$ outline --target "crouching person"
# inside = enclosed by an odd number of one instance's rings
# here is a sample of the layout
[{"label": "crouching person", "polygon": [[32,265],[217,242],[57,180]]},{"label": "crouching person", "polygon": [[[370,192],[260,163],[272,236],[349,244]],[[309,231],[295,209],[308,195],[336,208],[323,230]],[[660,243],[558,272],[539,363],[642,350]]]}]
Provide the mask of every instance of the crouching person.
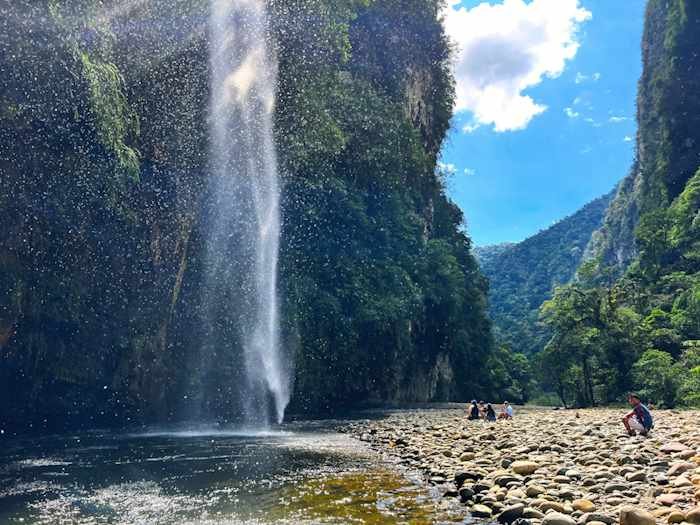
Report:
[{"label": "crouching person", "polygon": [[641,435],[646,436],[654,425],[652,416],[649,410],[641,401],[640,397],[637,394],[631,393],[628,396],[628,401],[632,407],[631,411],[623,417],[622,421],[628,434],[633,437],[637,432]]}]

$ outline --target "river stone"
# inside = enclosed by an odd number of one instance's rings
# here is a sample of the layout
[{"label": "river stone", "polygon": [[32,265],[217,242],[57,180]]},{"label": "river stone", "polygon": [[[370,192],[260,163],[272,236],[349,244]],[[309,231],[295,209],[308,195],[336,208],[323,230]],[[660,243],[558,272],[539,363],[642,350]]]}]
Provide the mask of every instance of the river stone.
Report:
[{"label": "river stone", "polygon": [[460,499],[462,503],[465,503],[471,500],[474,496],[474,492],[471,488],[467,487],[461,487],[458,492]]},{"label": "river stone", "polygon": [[576,521],[571,517],[567,515],[557,512],[552,512],[547,514],[546,514],[542,520],[542,525],[576,525]]},{"label": "river stone", "polygon": [[454,475],[454,480],[457,486],[457,487],[461,487],[465,481],[470,480],[477,480],[481,478],[481,475],[475,472],[471,471],[460,471]]},{"label": "river stone", "polygon": [[491,509],[487,506],[482,504],[475,504],[471,509],[471,514],[476,517],[491,517],[492,513]]},{"label": "river stone", "polygon": [[471,486],[475,493],[479,493],[488,491],[493,485],[490,483],[484,481],[480,481]]},{"label": "river stone", "polygon": [[497,517],[497,519],[500,523],[509,524],[522,516],[525,508],[524,504],[516,504],[504,508],[501,513]]},{"label": "river stone", "polygon": [[685,521],[694,525],[700,525],[700,507],[695,507],[687,512],[685,517]]},{"label": "river stone", "polygon": [[522,475],[529,475],[534,473],[539,467],[537,463],[530,461],[514,461],[510,466],[513,471],[517,474]]},{"label": "river stone", "polygon": [[655,498],[655,503],[666,506],[672,506],[678,500],[683,497],[679,494],[674,494],[669,493],[665,494],[662,494]]},{"label": "river stone", "polygon": [[529,497],[533,498],[538,496],[541,494],[545,493],[545,488],[539,485],[531,485],[526,488],[526,495]]},{"label": "river stone", "polygon": [[667,521],[669,524],[673,524],[680,523],[686,520],[686,514],[679,510],[674,510],[667,516]]},{"label": "river stone", "polygon": [[663,475],[659,475],[655,477],[655,479],[656,483],[660,485],[666,485],[669,483],[669,479],[667,476]]},{"label": "river stone", "polygon": [[652,510],[651,513],[655,518],[659,518],[667,516],[672,512],[677,509],[666,507],[663,507]]},{"label": "river stone", "polygon": [[475,458],[475,454],[472,452],[464,452],[460,455],[459,459],[464,462],[472,460]]},{"label": "river stone", "polygon": [[666,453],[673,453],[682,452],[690,448],[679,442],[670,442],[660,447],[660,451]]},{"label": "river stone", "polygon": [[668,471],[668,476],[673,476],[681,474],[689,470],[692,470],[696,468],[695,463],[689,462],[678,462],[673,464],[672,464]]},{"label": "river stone", "polygon": [[590,513],[595,511],[596,507],[594,503],[587,499],[577,499],[572,502],[572,507],[576,510],[586,513]]},{"label": "river stone", "polygon": [[506,475],[500,475],[494,480],[497,485],[504,487],[512,483],[520,484],[522,482],[522,478],[520,476],[512,475],[504,474]]},{"label": "river stone", "polygon": [[693,486],[692,482],[686,477],[684,476],[680,476],[674,480],[671,484],[674,487],[689,487]]},{"label": "river stone", "polygon": [[656,523],[653,515],[646,511],[632,507],[623,507],[620,512],[620,525],[656,525]]},{"label": "river stone", "polygon": [[601,522],[607,525],[611,525],[615,523],[615,519],[607,515],[599,513],[590,513],[585,515],[584,521],[587,525],[593,522]]},{"label": "river stone", "polygon": [[535,519],[540,519],[544,517],[544,513],[543,513],[538,510],[531,507],[526,507],[523,512],[523,516],[524,518]]},{"label": "river stone", "polygon": [[545,512],[549,510],[553,510],[557,513],[563,513],[565,510],[564,506],[560,503],[552,501],[545,501],[539,505],[539,509],[543,512]]},{"label": "river stone", "polygon": [[604,489],[606,493],[610,493],[618,491],[621,492],[627,489],[627,485],[620,483],[613,482],[608,484],[606,484]]},{"label": "river stone", "polygon": [[637,471],[627,474],[625,477],[626,480],[631,482],[644,481],[646,480],[646,476],[645,472],[641,471]]}]

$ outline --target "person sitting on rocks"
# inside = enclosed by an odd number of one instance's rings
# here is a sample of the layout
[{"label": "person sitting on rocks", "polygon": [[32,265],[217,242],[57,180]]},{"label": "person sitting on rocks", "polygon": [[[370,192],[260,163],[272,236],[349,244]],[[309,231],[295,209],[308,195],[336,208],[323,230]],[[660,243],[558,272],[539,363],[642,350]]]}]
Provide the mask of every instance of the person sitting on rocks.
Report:
[{"label": "person sitting on rocks", "polygon": [[497,419],[495,411],[490,403],[488,403],[486,409],[486,413],[485,420],[491,422],[495,422]]},{"label": "person sitting on rocks", "polygon": [[512,419],[513,417],[513,409],[511,405],[510,405],[508,401],[504,401],[501,413],[499,414],[498,419]]},{"label": "person sitting on rocks", "polygon": [[486,416],[486,408],[485,403],[482,399],[478,404],[479,412],[481,419],[485,420]]},{"label": "person sitting on rocks", "polygon": [[628,401],[632,407],[632,411],[625,415],[622,420],[624,426],[627,432],[630,436],[634,436],[638,432],[641,436],[646,436],[653,427],[653,418],[649,410],[641,401],[640,397],[637,394],[631,393],[628,396]]},{"label": "person sitting on rocks", "polygon": [[469,413],[468,420],[476,420],[480,419],[480,413],[478,405],[475,399],[471,401],[471,406],[469,410]]}]

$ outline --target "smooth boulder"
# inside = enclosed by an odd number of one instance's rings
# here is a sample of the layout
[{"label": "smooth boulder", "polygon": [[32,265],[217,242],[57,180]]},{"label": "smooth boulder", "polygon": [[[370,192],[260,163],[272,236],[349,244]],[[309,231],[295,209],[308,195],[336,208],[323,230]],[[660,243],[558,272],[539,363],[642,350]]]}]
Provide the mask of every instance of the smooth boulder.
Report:
[{"label": "smooth boulder", "polygon": [[630,507],[623,507],[620,512],[620,517],[619,521],[620,525],[657,525],[654,516],[650,513],[641,509]]},{"label": "smooth boulder", "polygon": [[542,520],[542,525],[576,525],[576,521],[570,516],[557,512],[551,512],[546,514]]},{"label": "smooth boulder", "polygon": [[537,463],[530,461],[514,461],[510,466],[513,471],[517,474],[522,475],[529,475],[534,473],[539,467]]}]

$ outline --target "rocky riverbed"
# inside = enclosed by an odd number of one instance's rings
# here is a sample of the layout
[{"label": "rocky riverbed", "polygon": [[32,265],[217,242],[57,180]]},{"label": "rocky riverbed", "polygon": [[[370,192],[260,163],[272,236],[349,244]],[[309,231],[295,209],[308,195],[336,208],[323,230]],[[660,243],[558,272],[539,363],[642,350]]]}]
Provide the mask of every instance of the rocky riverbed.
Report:
[{"label": "rocky riverbed", "polygon": [[347,430],[358,438],[387,453],[405,467],[422,472],[427,482],[441,488],[446,497],[461,500],[466,515],[518,525],[644,525],[685,523],[700,525],[700,411],[655,411],[655,428],[649,437],[628,437],[619,421],[625,410],[598,409],[573,411],[568,410],[534,409],[517,410],[514,420],[491,423],[466,421],[466,409],[444,409],[392,413],[384,419],[351,424]]}]

